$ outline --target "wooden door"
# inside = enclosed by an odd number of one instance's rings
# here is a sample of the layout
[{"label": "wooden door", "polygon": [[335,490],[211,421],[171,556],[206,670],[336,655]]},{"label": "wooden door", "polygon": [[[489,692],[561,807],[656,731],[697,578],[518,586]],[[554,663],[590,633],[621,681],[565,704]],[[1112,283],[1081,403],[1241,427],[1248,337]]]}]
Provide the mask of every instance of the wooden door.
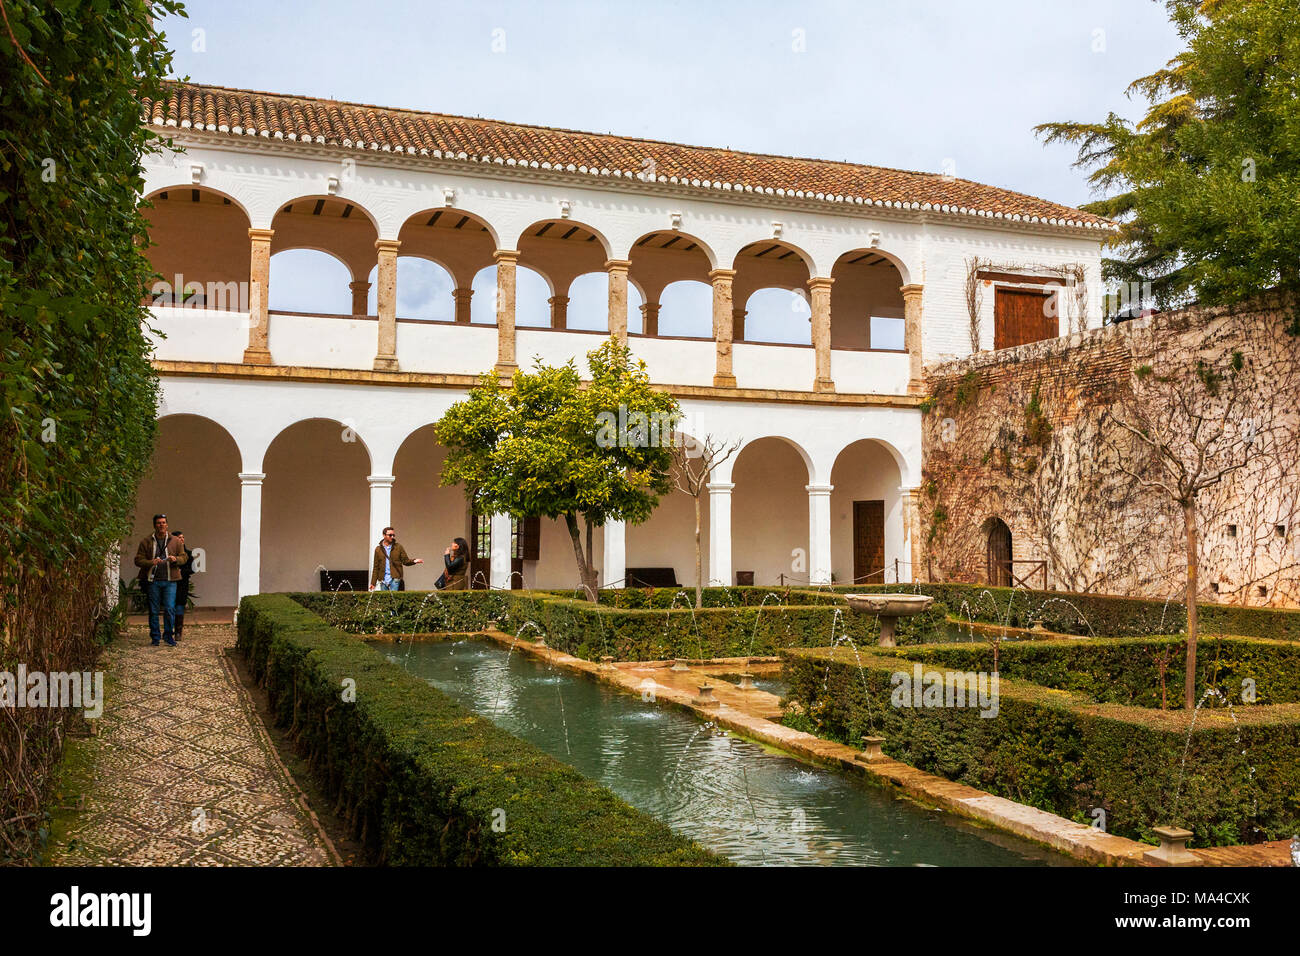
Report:
[{"label": "wooden door", "polygon": [[998,287],[995,291],[995,350],[1058,337],[1059,330],[1054,291]]},{"label": "wooden door", "polygon": [[1006,587],[1011,586],[1012,558],[1012,536],[1009,527],[1000,519],[994,519],[988,534],[986,564],[987,562],[987,581],[991,586]]},{"label": "wooden door", "polygon": [[884,500],[868,500],[853,502],[853,583],[884,584]]},{"label": "wooden door", "polygon": [[[470,551],[473,556],[470,565],[470,589],[486,589],[490,587],[491,573],[491,515],[473,515],[471,523]],[[524,528],[532,528],[534,558],[537,553],[537,540],[540,536],[540,527],[538,519],[527,519],[522,523],[517,519],[512,519],[512,530],[510,547],[511,561],[510,589],[519,589],[523,587],[522,571],[525,554]]]}]

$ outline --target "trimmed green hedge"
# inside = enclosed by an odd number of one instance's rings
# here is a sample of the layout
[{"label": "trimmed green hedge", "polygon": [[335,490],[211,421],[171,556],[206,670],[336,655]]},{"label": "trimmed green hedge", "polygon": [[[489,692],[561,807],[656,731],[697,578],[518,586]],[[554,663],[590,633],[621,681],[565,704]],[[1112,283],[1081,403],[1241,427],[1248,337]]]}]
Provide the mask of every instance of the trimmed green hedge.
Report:
[{"label": "trimmed green hedge", "polygon": [[[1159,663],[1165,661],[1165,700],[1175,709],[1182,705],[1185,662],[1185,639],[1174,637],[1002,642],[999,652],[1000,675],[1052,688],[1084,693],[1098,702],[1151,707],[1161,707]],[[1202,639],[1198,645],[1196,698],[1213,686],[1236,704],[1243,702],[1243,680],[1254,680],[1255,704],[1300,703],[1300,644],[1224,637]],[[895,652],[912,660],[964,670],[992,670],[993,648],[987,643],[955,644],[902,647]],[[875,648],[882,655],[890,650]]]},{"label": "trimmed green hedge", "polygon": [[[793,591],[790,604],[761,603],[768,590],[756,589],[727,589],[748,592],[737,606],[667,608],[677,590],[663,589],[652,595],[644,591],[602,592],[602,602],[596,604],[551,592],[510,591],[434,592],[370,592],[363,594],[295,594],[293,598],[349,633],[476,632],[492,626],[530,640],[543,635],[550,646],[590,660],[607,654],[626,661],[660,660],[681,657],[692,659],[772,655],[784,647],[826,645],[849,638],[858,646],[874,645],[880,631],[877,617],[850,612],[841,596]],[[903,644],[942,637],[946,610],[938,603],[925,614],[898,621],[897,640]],[[663,609],[626,609],[615,605],[621,602],[665,605]],[[713,589],[715,600],[725,600],[722,589]]]},{"label": "trimmed green hedge", "polygon": [[1004,678],[1000,682],[998,716],[984,719],[974,708],[910,708],[890,706],[892,672],[913,668],[895,657],[864,655],[861,668],[851,652],[795,649],[785,652],[789,696],[805,709],[787,723],[856,746],[865,732],[882,735],[886,754],[915,767],[1088,824],[1096,807],[1106,810],[1107,832],[1155,843],[1152,827],[1177,823],[1194,831],[1196,846],[1221,845],[1284,838],[1300,829],[1300,705],[1235,707],[1235,721],[1222,709],[1202,709],[1189,740],[1184,777],[1181,770],[1191,716],[1187,713],[1092,703],[1083,696]]},{"label": "trimmed green hedge", "polygon": [[[288,728],[321,783],[374,861],[389,865],[725,865],[726,861],[684,838],[559,761],[474,714],[385,659],[377,650],[331,626],[310,610],[284,594],[244,597],[239,609],[238,646],[269,697],[276,723]],[[346,681],[355,681],[355,703],[343,701]],[[492,829],[504,810],[504,832]]]},{"label": "trimmed green hedge", "polygon": [[[1029,628],[1037,620],[1049,631],[1083,636],[1136,637],[1182,633],[1186,623],[1185,607],[1177,600],[1165,601],[1060,592],[1047,592],[964,584],[930,583],[911,586],[861,586],[854,588],[835,587],[834,591],[906,591],[930,594],[947,606],[954,617],[966,620],[968,613],[977,621]],[[1295,641],[1300,641],[1300,611],[1207,604],[1198,604],[1200,633]]]}]

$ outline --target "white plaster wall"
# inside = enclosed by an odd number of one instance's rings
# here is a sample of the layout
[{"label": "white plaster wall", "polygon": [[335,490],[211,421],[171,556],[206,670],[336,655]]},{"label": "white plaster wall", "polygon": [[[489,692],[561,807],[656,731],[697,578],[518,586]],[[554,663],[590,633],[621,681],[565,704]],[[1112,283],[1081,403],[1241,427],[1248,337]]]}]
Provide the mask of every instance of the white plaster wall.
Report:
[{"label": "white plaster wall", "polygon": [[738,388],[762,388],[810,391],[815,378],[815,350],[810,347],[804,348],[774,345],[735,343],[733,347],[733,368]]},{"label": "white plaster wall", "polygon": [[269,318],[268,345],[275,362],[280,365],[356,369],[373,369],[378,342],[378,324],[376,319],[364,317],[329,317],[274,313]]},{"label": "white plaster wall", "polygon": [[[389,522],[411,558],[424,558],[425,564],[405,568],[407,589],[429,590],[443,570],[442,552],[457,535],[470,540],[469,511],[462,488],[456,487],[439,487],[439,481],[446,453],[438,443],[433,428],[427,426],[413,433],[402,445],[396,456]],[[370,542],[371,552],[378,542]]]},{"label": "white plaster wall", "polygon": [[189,308],[152,307],[146,334],[154,349],[153,358],[165,360],[240,363],[248,343],[249,329],[249,313]]},{"label": "white plaster wall", "polygon": [[906,392],[910,371],[909,356],[905,353],[846,351],[833,351],[831,358],[831,372],[837,391],[851,393],[901,394]]},{"label": "white plaster wall", "polygon": [[138,572],[133,563],[138,543],[152,532],[152,516],[157,512],[167,514],[171,530],[185,532],[187,548],[203,548],[205,570],[192,576],[191,583],[197,605],[227,607],[237,604],[240,516],[239,454],[233,438],[214,422],[190,414],[162,418],[150,470],[139,486],[130,535],[121,541],[121,577],[128,580]]},{"label": "white plaster wall", "polygon": [[700,341],[631,337],[628,342],[635,357],[645,360],[652,382],[667,384],[696,384],[711,385],[716,371],[716,345],[712,339]]},{"label": "white plaster wall", "polygon": [[399,321],[397,325],[396,349],[399,367],[402,371],[478,375],[493,369],[497,358],[498,340],[496,328],[459,324]]}]

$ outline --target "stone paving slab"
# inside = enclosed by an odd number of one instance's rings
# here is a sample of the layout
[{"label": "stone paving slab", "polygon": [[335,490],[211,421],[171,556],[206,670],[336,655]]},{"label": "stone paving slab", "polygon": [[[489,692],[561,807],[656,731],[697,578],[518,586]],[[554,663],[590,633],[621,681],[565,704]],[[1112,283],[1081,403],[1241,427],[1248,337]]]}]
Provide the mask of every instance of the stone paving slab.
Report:
[{"label": "stone paving slab", "polygon": [[227,624],[195,625],[188,624],[179,647],[149,646],[147,629],[133,628],[104,654],[105,708],[90,741],[92,778],[81,809],[73,813],[49,861],[54,865],[337,866],[339,857],[290,776],[225,652],[235,644],[235,629]]}]

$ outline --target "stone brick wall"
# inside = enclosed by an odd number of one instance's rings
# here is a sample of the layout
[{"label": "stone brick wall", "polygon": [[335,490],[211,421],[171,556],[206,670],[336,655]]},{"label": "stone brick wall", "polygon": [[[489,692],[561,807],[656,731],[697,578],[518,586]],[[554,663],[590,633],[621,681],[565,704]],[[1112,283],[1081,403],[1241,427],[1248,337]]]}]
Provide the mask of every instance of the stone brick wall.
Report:
[{"label": "stone brick wall", "polygon": [[[1013,572],[1030,586],[1085,592],[1182,598],[1188,563],[1183,508],[1164,488],[1169,478],[1151,447],[1121,427],[1140,409],[1144,421],[1158,423],[1146,432],[1176,446],[1186,445],[1199,415],[1225,435],[1218,465],[1232,464],[1224,478],[1198,494],[1196,511],[1201,535],[1200,600],[1263,606],[1296,606],[1300,598],[1300,492],[1300,340],[1284,333],[1291,305],[1266,298],[1248,308],[1185,310],[927,367],[928,400],[923,429],[924,473],[921,510],[926,557],[922,571],[936,580],[986,582],[989,527],[998,518],[1011,527]],[[1229,368],[1240,362],[1232,397],[1222,385],[1186,406],[1204,385],[1197,369]],[[1156,397],[1151,382],[1165,382],[1168,399]]]}]

